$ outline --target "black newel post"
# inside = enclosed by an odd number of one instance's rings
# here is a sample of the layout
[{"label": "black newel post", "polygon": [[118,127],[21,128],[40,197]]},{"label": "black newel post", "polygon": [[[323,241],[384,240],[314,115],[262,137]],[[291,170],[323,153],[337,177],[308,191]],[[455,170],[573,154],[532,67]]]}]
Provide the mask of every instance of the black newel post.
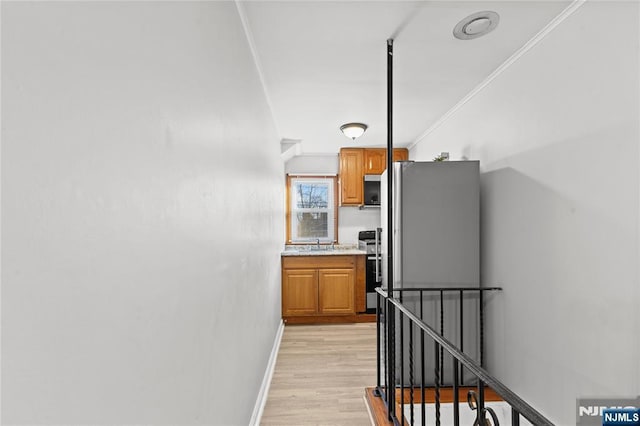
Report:
[{"label": "black newel post", "polygon": [[[387,269],[388,297],[394,297],[393,290],[393,230],[392,226],[393,222],[393,175],[392,171],[393,159],[392,118],[392,78],[393,56],[393,40],[388,38],[387,43],[387,168],[387,221],[386,225],[387,233]],[[387,366],[388,382],[387,397],[389,420],[391,420],[395,405],[395,308],[393,304],[388,304],[387,319],[386,323],[387,329],[388,350],[387,357]]]}]

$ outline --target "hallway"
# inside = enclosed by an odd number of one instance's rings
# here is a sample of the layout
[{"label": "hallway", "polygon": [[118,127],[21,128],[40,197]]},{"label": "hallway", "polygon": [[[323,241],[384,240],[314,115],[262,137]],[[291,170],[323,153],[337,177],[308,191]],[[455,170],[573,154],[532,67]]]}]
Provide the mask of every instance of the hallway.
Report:
[{"label": "hallway", "polygon": [[267,401],[261,423],[263,425],[370,425],[370,419],[363,399],[365,387],[375,386],[376,364],[376,323],[362,323],[362,324],[291,326],[285,328]]}]

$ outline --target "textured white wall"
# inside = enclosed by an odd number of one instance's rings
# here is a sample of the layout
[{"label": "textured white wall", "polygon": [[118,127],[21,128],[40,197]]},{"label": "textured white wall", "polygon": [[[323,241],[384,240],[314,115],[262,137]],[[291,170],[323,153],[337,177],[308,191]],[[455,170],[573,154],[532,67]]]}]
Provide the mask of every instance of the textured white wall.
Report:
[{"label": "textured white wall", "polygon": [[503,293],[491,298],[487,327],[488,366],[498,377],[560,425],[575,424],[575,398],[635,396],[640,394],[640,287],[638,270],[639,194],[639,53],[639,15],[637,2],[588,2],[413,149],[411,158],[428,160],[441,151],[450,151],[453,159],[465,157],[482,161],[482,274],[484,284],[503,285]]},{"label": "textured white wall", "polygon": [[302,155],[291,158],[285,165],[285,172],[289,174],[294,174],[298,173],[305,174],[320,174],[337,175],[339,172],[339,161],[337,155]]},{"label": "textured white wall", "polygon": [[381,214],[380,209],[365,209],[361,210],[356,207],[339,207],[339,241],[343,244],[358,244],[358,231],[373,230],[381,226]]},{"label": "textured white wall", "polygon": [[2,2],[2,424],[248,424],[279,323],[280,291],[279,253],[283,243],[283,166],[279,156],[279,143],[234,2],[13,2]]}]

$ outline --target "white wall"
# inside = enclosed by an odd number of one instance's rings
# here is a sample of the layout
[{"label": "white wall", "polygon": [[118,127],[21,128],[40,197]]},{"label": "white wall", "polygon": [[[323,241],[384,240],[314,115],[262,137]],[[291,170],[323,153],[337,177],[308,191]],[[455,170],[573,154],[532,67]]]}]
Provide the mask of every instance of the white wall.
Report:
[{"label": "white wall", "polygon": [[339,172],[339,162],[337,154],[332,155],[302,155],[296,156],[287,161],[285,165],[285,172],[289,174],[318,174],[337,175]]},{"label": "white wall", "polygon": [[283,171],[278,140],[234,2],[2,2],[2,424],[248,424],[279,323],[279,255],[283,242]]},{"label": "white wall", "polygon": [[339,240],[341,244],[358,244],[358,232],[366,230],[373,230],[381,226],[380,209],[365,209],[361,210],[356,207],[339,207]]},{"label": "white wall", "polygon": [[575,424],[576,397],[633,397],[640,394],[640,290],[638,273],[639,191],[639,105],[638,4],[634,2],[588,2],[412,150],[412,159],[429,160],[441,151],[450,151],[453,159],[465,157],[482,161],[482,275],[485,285],[501,285],[505,290],[490,301],[487,328],[488,367],[503,381],[559,425]]},{"label": "white wall", "polygon": [[[380,209],[371,209],[361,210],[356,207],[339,207],[338,218],[338,239],[340,244],[358,244],[358,231],[371,230],[380,226]],[[285,165],[285,172],[289,174],[320,174],[337,175],[339,172],[339,161],[337,155],[302,155],[291,158]]]}]

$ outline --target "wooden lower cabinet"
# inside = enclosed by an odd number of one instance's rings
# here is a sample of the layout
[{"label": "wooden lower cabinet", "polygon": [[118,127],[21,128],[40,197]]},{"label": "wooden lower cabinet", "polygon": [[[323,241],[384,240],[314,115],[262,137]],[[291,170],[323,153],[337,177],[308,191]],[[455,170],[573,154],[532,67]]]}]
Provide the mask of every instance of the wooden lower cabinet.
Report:
[{"label": "wooden lower cabinet", "polygon": [[318,291],[319,297],[318,312],[321,314],[350,314],[355,313],[354,294],[354,286],[355,282],[353,269],[322,269],[318,271]]},{"label": "wooden lower cabinet", "polygon": [[364,301],[364,256],[331,255],[327,256],[282,256],[282,315],[285,320],[296,317],[313,317],[327,319],[332,316],[339,316],[354,315],[365,310]]},{"label": "wooden lower cabinet", "polygon": [[293,269],[293,270],[283,270],[282,305],[282,315],[306,315],[318,313],[318,270],[312,269]]}]

